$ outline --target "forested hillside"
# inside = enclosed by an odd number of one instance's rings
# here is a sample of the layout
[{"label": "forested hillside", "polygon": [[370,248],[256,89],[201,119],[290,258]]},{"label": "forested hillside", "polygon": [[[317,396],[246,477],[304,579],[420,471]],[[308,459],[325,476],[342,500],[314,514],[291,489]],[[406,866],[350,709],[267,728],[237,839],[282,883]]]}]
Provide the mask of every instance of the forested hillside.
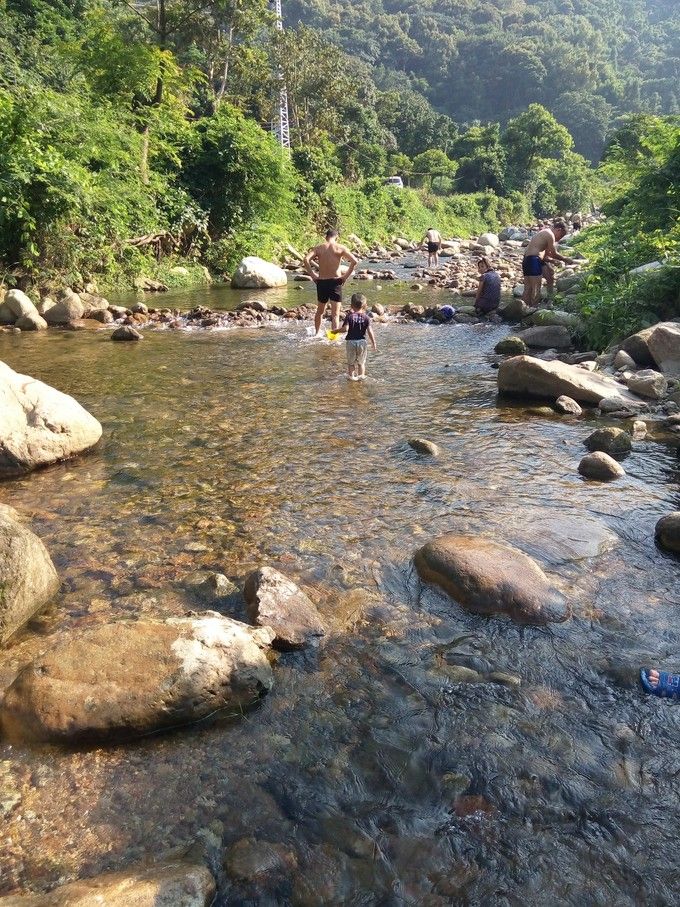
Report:
[{"label": "forested hillside", "polygon": [[360,62],[371,65],[379,88],[415,92],[408,103],[418,105],[421,96],[456,121],[506,121],[534,102],[545,105],[574,136],[577,151],[596,162],[613,119],[628,112],[680,113],[680,11],[676,0],[333,0],[285,0],[287,22],[294,27],[299,23],[322,32]]},{"label": "forested hillside", "polygon": [[[678,61],[670,53],[679,35],[670,0],[644,4],[641,0],[515,0],[426,2],[410,7],[395,0],[347,0],[324,7],[320,0],[284,0],[289,29],[277,32],[267,0],[0,0],[0,264],[9,279],[98,275],[109,283],[125,283],[141,272],[167,273],[173,263],[207,265],[213,273],[225,273],[247,252],[274,256],[289,242],[305,243],[329,225],[373,239],[421,233],[433,222],[449,234],[470,234],[518,220],[587,208],[599,194],[600,178],[579,149],[595,157],[620,113],[676,109]],[[288,84],[292,153],[283,152],[268,132],[277,107],[279,72]],[[403,174],[407,190],[385,189],[383,179],[390,174]]]}]

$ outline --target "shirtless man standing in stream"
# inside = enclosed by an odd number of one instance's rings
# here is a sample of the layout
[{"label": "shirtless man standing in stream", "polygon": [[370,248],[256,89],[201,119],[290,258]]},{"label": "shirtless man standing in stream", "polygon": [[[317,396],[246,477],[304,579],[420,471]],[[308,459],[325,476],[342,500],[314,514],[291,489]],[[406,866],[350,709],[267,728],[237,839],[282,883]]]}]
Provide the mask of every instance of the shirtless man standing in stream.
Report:
[{"label": "shirtless man standing in stream", "polygon": [[573,260],[558,253],[555,246],[567,233],[567,227],[564,220],[558,219],[553,222],[552,227],[545,227],[537,232],[531,239],[525,249],[522,265],[524,280],[523,302],[529,307],[535,307],[540,299],[543,270],[546,260],[558,260],[571,265]]},{"label": "shirtless man standing in stream", "polygon": [[[331,301],[332,329],[336,333],[339,329],[339,316],[342,299],[342,287],[357,266],[358,260],[348,249],[337,242],[338,232],[330,229],[326,234],[325,241],[308,252],[304,260],[305,268],[316,284],[317,294],[317,308],[315,316],[315,331],[317,336],[321,336],[321,324],[327,303]],[[349,262],[349,267],[343,274],[341,266],[343,258]],[[313,269],[312,262],[317,262],[318,274]]]}]

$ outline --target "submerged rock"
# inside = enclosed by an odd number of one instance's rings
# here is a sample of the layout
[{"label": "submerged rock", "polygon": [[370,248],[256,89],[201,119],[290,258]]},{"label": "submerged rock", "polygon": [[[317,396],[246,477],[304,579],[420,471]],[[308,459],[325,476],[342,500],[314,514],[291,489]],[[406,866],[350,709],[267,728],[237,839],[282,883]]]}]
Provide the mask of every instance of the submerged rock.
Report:
[{"label": "submerged rock", "polygon": [[216,889],[215,882],[211,873],[205,865],[181,860],[168,860],[156,864],[134,867],[118,872],[112,872],[62,885],[46,894],[0,897],[0,907],[94,907],[98,905],[105,907],[207,907],[212,903]]},{"label": "submerged rock", "polygon": [[579,463],[578,472],[586,478],[601,481],[608,481],[625,476],[625,470],[619,463],[606,453],[602,451],[596,451],[585,455]]},{"label": "submerged rock", "polygon": [[429,440],[421,438],[412,438],[408,440],[409,446],[418,453],[435,457],[439,456],[439,448],[435,443]]},{"label": "submerged rock", "polygon": [[275,634],[273,645],[277,648],[284,650],[301,648],[312,643],[325,634],[325,628],[315,606],[305,593],[292,581],[275,569],[265,566],[253,572],[247,577],[244,589],[244,596],[247,606],[248,618],[258,626],[271,628]]},{"label": "submerged rock", "polygon": [[61,635],[50,649],[22,670],[8,689],[0,706],[0,725],[7,739],[61,743],[137,736],[199,720],[225,707],[237,714],[254,703],[273,686],[272,670],[264,651],[275,636],[271,630],[254,628],[211,612],[204,617],[157,620],[120,621]]},{"label": "submerged rock", "polygon": [[59,589],[59,579],[50,557],[41,540],[26,526],[22,524],[20,515],[11,507],[0,504],[0,644],[4,642],[49,602]]},{"label": "submerged rock", "polygon": [[0,362],[0,472],[0,479],[18,475],[75,455],[92,447],[99,441],[102,433],[101,424],[73,398],[33,378],[16,373],[4,363]]},{"label": "submerged rock", "polygon": [[680,554],[680,511],[676,511],[662,517],[657,523],[655,529],[655,537],[660,546],[667,550]]},{"label": "submerged rock", "polygon": [[632,448],[632,440],[630,435],[625,430],[614,427],[606,427],[595,431],[583,442],[590,452],[600,451],[610,455],[617,455],[621,456],[630,452]]},{"label": "submerged rock", "polygon": [[243,838],[235,843],[227,852],[224,859],[224,868],[231,879],[241,884],[246,883],[254,887],[260,892],[276,886],[293,870],[297,868],[297,860],[294,853],[281,844],[265,841],[259,841],[254,838]]},{"label": "submerged rock", "polygon": [[256,256],[246,256],[241,262],[232,276],[231,283],[232,288],[246,288],[261,289],[287,286],[287,276],[285,271],[281,268]]},{"label": "submerged rock", "polygon": [[555,399],[562,395],[566,395],[577,401],[596,405],[604,398],[615,396],[626,402],[636,402],[632,394],[612,378],[558,361],[545,361],[529,356],[516,356],[500,363],[498,374],[498,388],[501,393],[519,394],[534,397]]},{"label": "submerged rock", "polygon": [[455,601],[472,611],[482,614],[506,613],[514,620],[520,623],[542,624],[553,621],[563,621],[568,615],[568,608],[562,595],[552,587],[547,577],[535,561],[517,549],[488,539],[450,532],[428,543],[415,553],[414,562],[420,577],[427,582],[433,582],[450,594]]}]

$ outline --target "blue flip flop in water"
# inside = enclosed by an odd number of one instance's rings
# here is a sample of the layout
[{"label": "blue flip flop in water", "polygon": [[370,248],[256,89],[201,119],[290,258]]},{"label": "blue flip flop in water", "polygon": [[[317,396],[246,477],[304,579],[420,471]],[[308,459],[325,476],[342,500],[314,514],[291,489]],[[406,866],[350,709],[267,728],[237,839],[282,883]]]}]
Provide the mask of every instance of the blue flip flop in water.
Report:
[{"label": "blue flip flop in water", "polygon": [[645,690],[650,694],[666,698],[676,698],[680,699],[680,675],[663,672],[659,672],[659,682],[655,687],[650,683],[646,669],[640,669],[640,680]]}]

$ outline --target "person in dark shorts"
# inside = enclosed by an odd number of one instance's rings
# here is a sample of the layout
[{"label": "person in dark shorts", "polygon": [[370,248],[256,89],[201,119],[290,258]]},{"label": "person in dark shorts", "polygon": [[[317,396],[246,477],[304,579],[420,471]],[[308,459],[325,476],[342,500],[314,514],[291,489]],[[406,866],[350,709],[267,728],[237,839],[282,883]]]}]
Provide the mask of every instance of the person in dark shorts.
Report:
[{"label": "person in dark shorts", "polygon": [[[334,230],[328,230],[324,242],[309,251],[304,260],[305,268],[316,284],[317,292],[317,310],[315,316],[315,332],[317,337],[321,337],[321,323],[327,304],[331,303],[332,331],[337,332],[339,325],[339,316],[342,297],[342,286],[351,275],[359,260],[346,248],[337,241],[338,233]],[[349,266],[343,273],[341,265],[344,258],[349,262]],[[313,262],[317,263],[318,273],[312,267]]]},{"label": "person in dark shorts", "polygon": [[442,244],[442,238],[440,233],[433,228],[429,228],[422,241],[427,244],[428,258],[428,267],[438,267],[438,257]]},{"label": "person in dark shorts", "polygon": [[561,219],[556,219],[551,227],[544,227],[533,236],[526,247],[522,265],[522,271],[524,278],[524,286],[523,301],[529,307],[534,307],[538,304],[540,297],[544,262],[545,258],[559,260],[565,263],[572,264],[572,259],[561,255],[556,249],[556,245],[568,232],[566,222]]},{"label": "person in dark shorts", "polygon": [[357,293],[352,296],[349,310],[346,314],[340,333],[347,333],[346,344],[347,352],[348,376],[349,380],[360,380],[365,378],[367,351],[367,335],[370,340],[373,351],[378,350],[370,318],[365,310],[367,301],[365,296]]},{"label": "person in dark shorts", "polygon": [[500,302],[502,285],[500,275],[486,256],[478,260],[477,265],[480,276],[474,306],[478,315],[487,315],[496,310]]}]

